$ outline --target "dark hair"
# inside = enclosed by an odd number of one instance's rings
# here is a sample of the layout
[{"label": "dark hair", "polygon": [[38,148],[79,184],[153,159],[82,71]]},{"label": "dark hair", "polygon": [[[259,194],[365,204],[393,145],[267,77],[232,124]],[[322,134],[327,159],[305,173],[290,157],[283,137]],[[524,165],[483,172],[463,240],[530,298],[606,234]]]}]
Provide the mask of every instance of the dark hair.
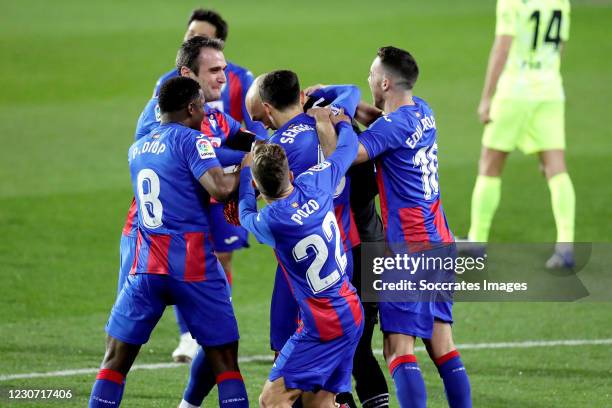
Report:
[{"label": "dark hair", "polygon": [[228,34],[228,26],[226,21],[222,18],[220,14],[212,10],[204,9],[194,9],[188,21],[188,26],[193,20],[199,21],[203,21],[209,23],[215,27],[216,31],[216,38],[220,39],[224,42],[227,38]]},{"label": "dark hair", "polygon": [[279,70],[267,73],[261,82],[259,91],[262,101],[270,104],[278,110],[283,110],[299,102],[300,88],[298,77],[294,72],[287,70]]},{"label": "dark hair", "polygon": [[196,75],[198,75],[199,67],[198,58],[202,48],[211,48],[223,52],[224,44],[221,40],[205,38],[203,37],[197,36],[183,42],[177,54],[176,61],[176,66],[179,73],[183,66],[188,68]]},{"label": "dark hair", "polygon": [[190,103],[199,98],[200,87],[197,81],[187,77],[178,76],[170,79],[161,86],[158,100],[159,108],[162,113],[176,112],[186,108]]},{"label": "dark hair", "polygon": [[419,74],[419,70],[416,62],[413,56],[407,51],[392,46],[380,47],[376,55],[380,58],[383,67],[401,79],[397,84],[402,85],[409,89],[413,88],[417,80]]},{"label": "dark hair", "polygon": [[289,171],[287,158],[284,150],[280,145],[271,143],[257,145],[254,149],[253,158],[252,173],[257,182],[258,186],[263,194],[269,197],[274,198],[278,197],[282,192],[283,184]]}]

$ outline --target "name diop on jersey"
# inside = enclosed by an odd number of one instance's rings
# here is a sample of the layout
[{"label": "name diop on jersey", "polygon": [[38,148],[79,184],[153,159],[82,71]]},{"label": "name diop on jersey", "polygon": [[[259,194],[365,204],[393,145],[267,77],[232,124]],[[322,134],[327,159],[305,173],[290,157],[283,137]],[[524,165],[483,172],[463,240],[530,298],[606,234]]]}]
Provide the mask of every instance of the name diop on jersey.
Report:
[{"label": "name diop on jersey", "polygon": [[158,140],[151,142],[146,142],[139,148],[133,148],[131,154],[133,160],[137,155],[146,153],[159,154],[163,153],[166,149],[166,145]]},{"label": "name diop on jersey", "polygon": [[432,116],[425,115],[420,121],[420,125],[417,125],[415,132],[411,134],[407,140],[406,139],[406,144],[411,148],[415,148],[418,142],[423,136],[424,132],[432,129],[436,129],[436,125],[435,118]]},{"label": "name diop on jersey", "polygon": [[290,144],[294,142],[294,138],[300,133],[307,131],[311,131],[316,130],[312,126],[304,124],[297,124],[292,126],[286,130],[281,134],[280,143],[286,143]]}]

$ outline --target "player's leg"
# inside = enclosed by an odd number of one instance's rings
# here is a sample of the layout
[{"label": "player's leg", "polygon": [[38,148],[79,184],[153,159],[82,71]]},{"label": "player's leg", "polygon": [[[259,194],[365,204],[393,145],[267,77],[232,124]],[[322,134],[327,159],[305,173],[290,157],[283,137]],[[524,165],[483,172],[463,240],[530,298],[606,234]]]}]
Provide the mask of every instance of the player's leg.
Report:
[{"label": "player's leg", "polygon": [[233,285],[232,264],[232,252],[220,252],[216,251],[215,253],[220,262],[222,267],[225,272],[228,282],[231,286]]},{"label": "player's leg", "polygon": [[434,323],[434,327],[432,338],[423,340],[425,344],[430,357],[434,362],[443,381],[446,395],[450,408],[463,408],[472,407],[470,381],[462,361],[453,341],[451,324],[437,319]]},{"label": "player's leg", "polygon": [[[222,408],[231,403],[233,407],[248,407],[248,399],[238,364],[237,352],[238,348],[238,328],[230,299],[231,295],[229,286],[218,262],[211,252],[206,257],[206,280],[193,282],[174,281],[172,288],[172,297],[176,302],[176,306],[185,318],[189,330],[204,348],[205,359],[201,361],[202,365],[200,370],[191,372],[190,384],[195,383],[202,387],[210,387],[214,378],[219,390],[219,403]],[[201,404],[202,400],[184,400],[194,406]],[[203,398],[208,392],[202,392],[197,399]],[[198,363],[203,356],[196,359]]]},{"label": "player's leg", "polygon": [[204,350],[200,347],[190,367],[190,374],[188,383],[183,394],[183,399],[178,408],[193,408],[200,407],[203,401],[216,384],[216,379],[211,366],[208,362]]},{"label": "player's leg", "polygon": [[426,403],[427,397],[425,384],[414,353],[414,349],[415,337],[408,335],[397,333],[384,333],[384,340],[383,353],[396,387],[396,394],[401,408],[407,407],[422,408],[426,407]]},{"label": "player's leg", "polygon": [[[378,305],[374,302],[362,303],[364,311],[364,330],[356,349],[353,362],[353,369],[352,373],[355,380],[355,387],[357,395],[361,403],[364,408],[381,408],[388,407],[389,397],[388,387],[383,373],[377,360],[372,351],[372,338],[378,315]],[[359,296],[361,296],[361,244],[353,249],[353,260],[355,268],[352,282],[357,291]],[[339,403],[344,401],[337,400]]]},{"label": "player's leg", "polygon": [[289,285],[280,265],[278,265],[275,277],[270,308],[270,346],[273,351],[278,352],[282,349],[287,341],[295,331],[298,325],[299,309],[296,301],[291,292]]},{"label": "player's leg", "polygon": [[501,196],[501,176],[508,153],[503,151],[493,149],[483,146],[479,163],[479,169],[478,174],[472,195],[471,208],[471,222],[468,237],[471,242],[487,243],[492,221],[499,204]]},{"label": "player's leg", "polygon": [[488,241],[490,228],[501,197],[501,176],[508,153],[514,150],[521,137],[525,134],[527,120],[530,114],[530,107],[521,101],[505,100],[494,98],[491,108],[491,122],[485,126],[482,141],[482,149],[479,164],[478,174],[472,195],[471,208],[471,223],[468,237],[470,241],[484,243]]},{"label": "player's leg", "polygon": [[147,342],[153,329],[161,317],[165,308],[164,294],[167,277],[144,274],[129,276],[113,307],[106,329],[108,335],[105,355],[91,393],[89,403],[90,408],[114,406],[120,406],[127,374],[135,359],[142,344]]},{"label": "player's leg", "polygon": [[198,350],[199,346],[189,331],[185,320],[176,306],[174,308],[176,321],[179,329],[179,343],[176,349],[172,353],[172,357],[175,362],[188,363],[193,361]]},{"label": "player's leg", "polygon": [[263,408],[290,408],[295,403],[302,393],[302,391],[298,389],[287,389],[285,385],[284,378],[280,377],[273,381],[267,380],[266,381],[259,397],[259,405]]},{"label": "player's leg", "polygon": [[336,408],[335,394],[328,391],[322,390],[315,393],[307,392],[302,394],[302,401],[304,408]]}]

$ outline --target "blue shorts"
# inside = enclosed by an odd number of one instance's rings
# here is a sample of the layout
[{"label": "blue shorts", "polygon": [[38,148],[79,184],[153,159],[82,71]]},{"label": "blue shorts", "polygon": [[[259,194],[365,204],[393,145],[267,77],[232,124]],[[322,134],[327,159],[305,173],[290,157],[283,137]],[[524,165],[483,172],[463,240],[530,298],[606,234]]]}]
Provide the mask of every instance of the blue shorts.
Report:
[{"label": "blue shorts", "polygon": [[[421,292],[422,300],[413,302],[381,302],[378,304],[381,330],[386,333],[398,333],[426,339],[430,339],[433,332],[434,319],[448,323],[452,323],[452,301],[435,301],[436,298],[441,299],[452,299],[452,294],[444,292]],[[431,251],[428,256],[452,257],[456,257],[456,249],[454,244],[452,245],[445,245]],[[448,281],[448,275],[445,271],[437,271],[440,276],[435,280]],[[423,301],[423,299],[431,299],[431,301]],[[429,271],[429,273],[436,273],[436,271]],[[452,277],[454,280],[454,271]]]},{"label": "blue shorts", "polygon": [[201,346],[218,346],[239,340],[238,329],[230,297],[229,286],[224,279],[207,280],[199,282],[184,282],[167,275],[138,274],[129,275],[114,305],[106,326],[106,332],[111,336],[129,344],[146,344],[153,329],[161,317],[167,305],[175,304],[185,320],[189,331]]},{"label": "blue shorts", "polygon": [[128,235],[122,234],[120,241],[120,266],[119,271],[118,282],[117,297],[122,289],[128,276],[133,264],[134,258],[136,252],[137,238],[136,234],[132,235]]},{"label": "blue shorts", "polygon": [[269,376],[270,382],[283,377],[287,389],[299,389],[306,392],[316,392],[320,390],[328,391],[333,393],[350,392],[352,387],[352,371],[354,354],[363,330],[363,320],[360,326],[352,332],[330,341],[323,342],[319,339],[313,338],[303,333],[296,333],[286,342],[274,364]]},{"label": "blue shorts", "polygon": [[209,208],[210,230],[213,240],[213,247],[215,252],[231,252],[239,249],[248,247],[248,231],[242,227],[229,224],[225,218],[223,211],[224,205],[223,203],[211,203]]},{"label": "blue shorts", "polygon": [[[299,310],[298,305],[288,285],[287,280],[280,266],[277,267],[272,296],[270,314],[270,342],[271,350],[276,351],[280,351],[288,340],[294,333],[297,329],[299,317]],[[347,251],[347,265],[346,272],[349,277],[352,277],[353,263],[352,251]]]}]

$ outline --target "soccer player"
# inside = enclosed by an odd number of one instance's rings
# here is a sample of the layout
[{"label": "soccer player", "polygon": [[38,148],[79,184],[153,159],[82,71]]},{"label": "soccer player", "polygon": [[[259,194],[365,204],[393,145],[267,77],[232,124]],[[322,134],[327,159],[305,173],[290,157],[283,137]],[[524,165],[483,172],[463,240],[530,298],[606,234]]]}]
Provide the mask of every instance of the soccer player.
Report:
[{"label": "soccer player", "polygon": [[[387,241],[391,247],[401,244],[408,246],[446,246],[451,256],[454,249],[454,238],[448,227],[440,199],[440,191],[437,174],[437,144],[436,124],[433,112],[425,101],[413,95],[413,88],[418,77],[418,67],[412,55],[404,50],[390,46],[380,48],[371,66],[368,81],[375,105],[360,104],[355,117],[369,128],[359,135],[359,146],[356,164],[375,158],[382,215]],[[452,338],[452,302],[379,302],[379,311],[384,340],[384,355],[396,386],[396,393],[401,407],[426,407],[426,389],[414,352],[415,337],[422,338],[432,359],[436,364],[444,385],[450,407],[471,407],[471,395],[469,380]]]},{"label": "soccer player", "polygon": [[204,348],[219,389],[219,406],[248,407],[248,399],[237,361],[238,329],[230,298],[230,292],[225,275],[209,244],[210,233],[207,207],[211,196],[223,201],[236,189],[238,181],[237,173],[225,174],[216,158],[214,149],[208,138],[199,131],[204,115],[204,96],[197,82],[189,78],[179,77],[168,81],[160,90],[159,101],[162,124],[147,136],[135,142],[129,150],[128,157],[133,188],[139,210],[136,256],[129,276],[113,307],[106,328],[108,336],[106,353],[92,390],[89,403],[90,407],[120,406],[125,378],[142,344],[146,343],[168,304],[175,304],[183,313],[190,331]]},{"label": "soccer player", "polygon": [[[177,71],[182,76],[186,76],[196,80],[200,83],[207,102],[221,99],[227,79],[225,73],[227,64],[223,54],[223,43],[219,40],[202,37],[193,37],[182,44],[177,56]],[[207,104],[205,108],[205,117],[201,125],[201,132],[208,136],[214,147],[226,146],[233,149],[248,150],[253,139],[253,134],[241,128],[240,123],[225,113]],[[228,224],[223,215],[223,204],[215,203],[210,206],[211,228],[215,253],[219,258],[231,284],[231,250],[248,245],[248,233],[242,228]],[[172,355],[175,361],[187,362],[192,360],[197,350],[197,344],[188,331],[184,319],[175,308],[180,334],[179,345]],[[154,96],[148,103],[140,117],[137,128],[137,138],[148,133],[159,124],[158,98]],[[130,229],[126,227],[122,238],[121,253],[122,265],[127,266],[132,256],[135,243],[133,228],[130,236]],[[130,210],[127,224],[134,225],[134,221],[137,217],[137,208],[133,205]],[[129,268],[124,267],[121,275],[125,276]]]},{"label": "soccer player", "polygon": [[[269,142],[279,144],[285,151],[290,171],[296,176],[324,160],[325,153],[320,145],[314,118],[304,113],[305,95],[301,92],[298,77],[293,71],[279,70],[257,77],[247,96],[247,106],[253,118],[260,121],[269,128],[275,129],[274,134],[270,137]],[[298,306],[278,265],[271,304],[270,342],[272,350],[278,353],[299,325]],[[347,263],[346,272],[351,280],[353,273],[353,262],[352,249],[360,243],[350,205],[351,178],[345,175],[342,179],[334,195],[335,216],[340,229],[344,249],[347,255]],[[360,92],[357,87],[350,85],[339,85],[326,87],[316,90],[311,96],[315,103],[320,104],[324,102],[331,105],[335,109],[342,109],[353,117],[360,98]],[[340,395],[339,401],[355,405],[350,395]],[[365,374],[358,379],[360,386],[368,381]],[[368,399],[379,394],[368,395]],[[384,377],[380,380],[384,383]]]},{"label": "soccer player", "polygon": [[472,195],[471,220],[468,239],[476,244],[488,242],[490,228],[501,197],[501,175],[508,154],[517,148],[527,154],[537,153],[550,190],[552,208],[557,231],[555,252],[546,263],[547,268],[571,268],[574,264],[573,253],[575,206],[575,194],[572,182],[568,174],[564,157],[565,145],[565,98],[560,71],[560,63],[563,46],[569,37],[570,15],[570,0],[498,0],[496,34],[490,57],[478,113],[481,122],[485,125],[478,174]]},{"label": "soccer player", "polygon": [[[294,180],[283,147],[273,143],[256,146],[252,156],[248,154],[243,163],[240,184],[240,222],[261,242],[273,247],[286,280],[299,306],[302,323],[284,346],[274,364],[260,396],[260,407],[289,407],[301,394],[304,407],[335,407],[335,393],[350,391],[352,359],[363,328],[363,312],[358,297],[345,272],[347,261],[334,211],[333,197],[339,183],[355,157],[357,144],[347,116],[342,115],[334,120],[340,134],[337,151],[326,160],[304,172]],[[268,205],[258,213],[253,184],[258,188]],[[325,110],[326,120],[331,127],[329,114]]]}]

